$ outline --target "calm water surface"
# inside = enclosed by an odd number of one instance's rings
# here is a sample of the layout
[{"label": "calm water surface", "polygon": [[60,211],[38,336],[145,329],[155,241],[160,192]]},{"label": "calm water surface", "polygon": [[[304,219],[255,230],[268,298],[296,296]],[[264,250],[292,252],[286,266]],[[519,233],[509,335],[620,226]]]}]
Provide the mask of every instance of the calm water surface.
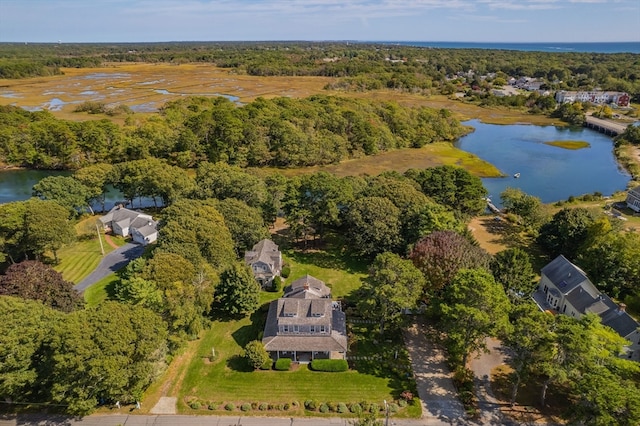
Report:
[{"label": "calm water surface", "polygon": [[[463,123],[476,128],[474,132],[462,138],[456,143],[457,147],[472,153],[493,164],[508,177],[483,179],[483,183],[495,203],[500,204],[499,194],[508,187],[518,188],[527,193],[539,197],[545,204],[597,191],[605,195],[610,195],[617,191],[625,190],[630,177],[617,163],[613,153],[613,142],[611,138],[590,129],[547,126],[521,125],[490,125],[473,120]],[[0,203],[29,199],[32,186],[45,176],[68,174],[70,172],[25,170],[0,171]],[[590,147],[577,150],[568,150],[543,143],[556,140],[578,140],[588,142]],[[107,196],[106,209],[112,207],[114,203],[122,200],[122,195],[113,188]],[[148,199],[135,199],[134,207],[153,205],[153,201]],[[520,173],[520,178],[513,178],[514,173]]]},{"label": "calm water surface", "polygon": [[[483,182],[493,200],[498,204],[500,193],[508,187],[518,188],[527,193],[539,197],[545,204],[589,193],[600,192],[604,195],[610,195],[617,191],[625,190],[631,176],[618,165],[613,152],[613,142],[611,138],[592,130],[581,127],[574,128],[550,126],[518,125],[496,125],[484,124],[475,119],[464,123],[475,128],[475,132],[463,137],[455,144],[458,148],[470,152],[491,163],[501,170],[508,177],[500,178],[484,178]],[[556,140],[576,140],[588,142],[590,147],[577,150],[570,150],[544,144]],[[520,173],[520,178],[513,178],[515,173]]]}]

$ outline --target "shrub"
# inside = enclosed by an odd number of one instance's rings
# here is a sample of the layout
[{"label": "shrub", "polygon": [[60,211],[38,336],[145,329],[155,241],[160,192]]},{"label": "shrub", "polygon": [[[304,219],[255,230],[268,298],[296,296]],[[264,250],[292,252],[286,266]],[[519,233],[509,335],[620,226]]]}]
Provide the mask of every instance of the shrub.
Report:
[{"label": "shrub", "polygon": [[355,404],[351,404],[350,411],[351,413],[358,414],[362,413],[363,409],[361,405],[357,403],[353,403]]},{"label": "shrub", "polygon": [[335,412],[337,411],[337,403],[332,402],[328,402],[327,404],[329,408],[330,411]]},{"label": "shrub", "polygon": [[315,371],[332,372],[343,372],[348,370],[348,364],[346,360],[340,359],[314,359],[310,364],[310,368]]},{"label": "shrub", "polygon": [[401,396],[402,400],[409,401],[413,400],[413,393],[408,390],[406,390],[402,392],[400,396]]},{"label": "shrub", "polygon": [[311,400],[309,399],[304,402],[305,409],[312,411],[315,411],[317,407],[317,404],[315,400]]},{"label": "shrub", "polygon": [[212,411],[217,409],[217,405],[213,402],[209,402],[207,408]]},{"label": "shrub", "polygon": [[371,403],[369,407],[369,412],[372,413],[378,413],[380,410],[380,408],[378,404],[376,403]]},{"label": "shrub", "polygon": [[289,277],[291,270],[290,266],[289,265],[285,265],[282,267],[281,274],[282,278],[286,278],[285,279]]},{"label": "shrub", "polygon": [[267,363],[272,362],[269,353],[265,350],[264,346],[261,341],[255,340],[250,342],[245,346],[244,351],[244,356],[248,362],[254,369],[258,369],[263,367]]},{"label": "shrub", "polygon": [[392,413],[396,413],[399,409],[399,408],[398,404],[394,403],[389,403],[388,406],[389,412]]},{"label": "shrub", "polygon": [[275,363],[275,370],[282,371],[286,371],[290,369],[292,360],[289,358],[279,358]]},{"label": "shrub", "polygon": [[270,291],[274,292],[278,292],[282,290],[282,278],[278,276],[276,276],[273,280],[271,287],[270,286]]},{"label": "shrub", "polygon": [[282,410],[287,411],[291,408],[291,405],[288,403],[284,403],[282,406]]},{"label": "shrub", "polygon": [[273,362],[270,358],[269,360],[265,360],[265,363],[259,368],[262,370],[269,370],[271,369],[273,365]]},{"label": "shrub", "polygon": [[398,402],[399,407],[403,408],[407,406],[408,405],[407,400],[403,399],[400,399]]},{"label": "shrub", "polygon": [[249,403],[243,403],[240,407],[241,411],[246,412],[251,410],[251,404]]},{"label": "shrub", "polygon": [[341,413],[345,413],[349,412],[347,405],[345,403],[340,402],[337,406],[337,412],[343,414]]},{"label": "shrub", "polygon": [[322,413],[328,413],[329,411],[329,407],[326,403],[322,403],[319,408],[319,411]]},{"label": "shrub", "polygon": [[252,402],[251,404],[251,408],[252,410],[256,410],[258,407],[258,403],[256,402]]},{"label": "shrub", "polygon": [[232,403],[227,403],[224,407],[224,409],[228,411],[232,411],[235,410],[235,405]]},{"label": "shrub", "polygon": [[190,407],[195,410],[199,410],[202,406],[201,402],[197,400],[190,402]]},{"label": "shrub", "polygon": [[263,402],[259,404],[258,409],[261,411],[266,411],[268,408],[268,404]]}]

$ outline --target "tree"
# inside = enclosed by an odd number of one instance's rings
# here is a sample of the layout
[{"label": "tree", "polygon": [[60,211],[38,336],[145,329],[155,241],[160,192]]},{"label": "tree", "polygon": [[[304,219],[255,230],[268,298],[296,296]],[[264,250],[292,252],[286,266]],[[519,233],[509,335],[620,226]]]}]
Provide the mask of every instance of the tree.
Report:
[{"label": "tree", "polygon": [[555,258],[561,254],[570,259],[575,259],[589,236],[590,227],[596,222],[597,216],[593,211],[582,207],[575,208],[564,208],[554,214],[552,220],[541,227],[539,236],[537,241],[550,257]]},{"label": "tree", "polygon": [[484,187],[480,178],[471,174],[465,169],[455,166],[446,165],[420,170],[410,169],[404,174],[419,183],[423,193],[439,203],[449,207],[464,214],[473,215],[481,213],[487,207],[484,199],[487,195],[487,191]]},{"label": "tree", "polygon": [[503,206],[508,212],[521,218],[521,223],[532,230],[536,230],[547,218],[541,200],[537,197],[525,193],[519,189],[515,188],[506,188],[500,195]]},{"label": "tree", "polygon": [[215,163],[201,162],[196,172],[196,177],[197,191],[199,198],[204,199],[215,198],[221,200],[228,198],[235,198],[244,202],[251,207],[259,207],[267,200],[267,190],[263,181],[257,177],[248,173],[244,170],[237,166],[232,166],[221,162]]},{"label": "tree", "polygon": [[94,309],[78,311],[68,315],[65,321],[58,323],[48,343],[48,358],[42,364],[43,384],[50,386],[50,400],[67,405],[67,411],[72,414],[83,415],[92,411],[100,400],[131,402],[139,400],[147,387],[165,368],[167,330],[166,325],[157,314],[143,308],[116,302],[106,301]]},{"label": "tree", "polygon": [[196,268],[200,268],[203,262],[207,262],[213,267],[219,270],[223,269],[236,258],[231,234],[225,224],[223,216],[216,209],[213,202],[181,199],[163,211],[163,218],[159,230],[159,236],[157,244],[157,250],[178,254],[191,262]]},{"label": "tree", "polygon": [[96,164],[79,169],[73,175],[74,178],[84,185],[88,189],[90,201],[98,201],[101,205],[101,211],[105,212],[105,197],[108,190],[108,185],[111,184],[115,177],[114,166],[110,164]]},{"label": "tree", "polygon": [[505,291],[512,302],[521,301],[529,296],[536,286],[533,280],[535,274],[528,255],[525,251],[519,248],[510,248],[497,253],[492,260],[490,267],[496,281],[503,285]]},{"label": "tree", "polygon": [[33,195],[42,199],[55,201],[60,205],[67,208],[72,215],[76,215],[85,208],[89,208],[93,215],[93,211],[89,203],[91,196],[89,189],[75,178],[70,176],[49,176],[44,178],[33,186]]},{"label": "tree", "polygon": [[398,250],[401,244],[400,233],[400,211],[392,202],[385,198],[379,197],[364,197],[356,200],[349,207],[345,220],[350,244],[354,252],[363,257],[373,257],[378,254],[386,251],[393,252]]},{"label": "tree", "polygon": [[238,263],[234,263],[221,273],[219,285],[215,288],[215,296],[216,306],[222,311],[234,316],[245,316],[252,313],[258,308],[259,304],[260,286],[255,279],[250,268],[243,264]]},{"label": "tree", "polygon": [[380,334],[384,334],[386,324],[397,326],[402,322],[404,309],[414,309],[422,293],[424,285],[424,276],[413,264],[410,260],[404,260],[394,253],[387,253],[378,254],[370,268],[369,276],[361,288],[361,297],[358,304],[359,310],[363,315],[378,321]]},{"label": "tree", "polygon": [[511,350],[510,365],[513,370],[510,376],[511,388],[510,403],[514,404],[519,390],[522,383],[526,383],[535,373],[536,364],[545,359],[554,352],[555,335],[553,331],[553,317],[547,313],[541,311],[532,302],[525,302],[515,306],[511,316],[512,330],[504,336],[503,343]]},{"label": "tree", "polygon": [[3,398],[19,402],[37,401],[37,394],[41,391],[37,364],[38,354],[44,341],[51,335],[53,324],[62,319],[64,315],[38,302],[0,295],[0,394]]},{"label": "tree", "polygon": [[263,343],[257,340],[253,340],[246,345],[244,349],[244,356],[252,367],[256,370],[261,368],[271,361],[271,358],[269,354],[265,349]]},{"label": "tree", "polygon": [[25,249],[25,254],[30,253],[34,254],[36,260],[39,260],[47,250],[51,250],[54,255],[54,261],[58,263],[57,250],[64,245],[73,241],[76,236],[75,230],[69,220],[69,214],[68,210],[53,201],[46,201],[35,199],[30,199],[27,203],[24,218],[23,242]]},{"label": "tree", "polygon": [[230,232],[234,242],[235,250],[238,255],[243,255],[244,252],[252,248],[254,244],[261,240],[269,237],[269,233],[268,229],[265,225],[261,212],[258,208],[248,206],[245,202],[233,198],[229,198],[220,201],[215,204],[217,210],[221,213],[224,218],[225,223]]},{"label": "tree", "polygon": [[0,295],[15,296],[26,299],[37,300],[50,307],[65,312],[69,312],[83,307],[84,301],[80,294],[73,287],[73,283],[64,280],[61,274],[49,266],[37,261],[25,261],[10,265],[5,274],[0,277]]},{"label": "tree", "polygon": [[438,308],[440,315],[440,322],[447,333],[446,341],[449,352],[459,364],[465,367],[470,354],[486,349],[485,338],[502,334],[508,329],[508,316],[510,309],[510,304],[501,285],[495,282],[494,278],[488,271],[481,269],[465,269],[459,271],[455,276],[450,285],[446,288]]},{"label": "tree", "polygon": [[481,267],[488,268],[490,260],[488,253],[465,237],[454,231],[436,231],[424,237],[416,243],[409,257],[417,268],[424,274],[426,281],[425,293],[430,296],[437,295],[450,284],[456,274],[462,269],[477,268]]}]

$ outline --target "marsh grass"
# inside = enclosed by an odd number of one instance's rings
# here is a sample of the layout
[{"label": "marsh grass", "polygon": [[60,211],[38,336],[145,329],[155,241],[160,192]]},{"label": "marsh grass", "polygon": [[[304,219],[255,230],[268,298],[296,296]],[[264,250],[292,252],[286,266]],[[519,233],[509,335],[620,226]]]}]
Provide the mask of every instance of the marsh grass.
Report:
[{"label": "marsh grass", "polygon": [[588,142],[584,141],[570,140],[559,140],[557,141],[552,141],[544,142],[544,144],[565,149],[570,150],[577,150],[585,148],[589,148],[591,146]]}]

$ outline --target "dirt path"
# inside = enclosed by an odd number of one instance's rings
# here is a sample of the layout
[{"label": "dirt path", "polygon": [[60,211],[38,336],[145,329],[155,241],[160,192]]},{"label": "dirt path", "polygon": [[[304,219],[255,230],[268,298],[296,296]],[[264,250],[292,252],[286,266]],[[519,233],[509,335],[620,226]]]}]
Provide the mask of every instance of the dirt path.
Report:
[{"label": "dirt path", "polygon": [[118,247],[113,241],[110,235],[106,234],[104,234],[105,241],[106,241],[108,245],[115,249],[119,248]]},{"label": "dirt path", "polygon": [[459,400],[442,350],[427,338],[424,324],[416,322],[403,334],[409,354],[417,385],[418,392],[422,406],[422,419],[438,419],[449,424],[466,424],[464,408]]}]

